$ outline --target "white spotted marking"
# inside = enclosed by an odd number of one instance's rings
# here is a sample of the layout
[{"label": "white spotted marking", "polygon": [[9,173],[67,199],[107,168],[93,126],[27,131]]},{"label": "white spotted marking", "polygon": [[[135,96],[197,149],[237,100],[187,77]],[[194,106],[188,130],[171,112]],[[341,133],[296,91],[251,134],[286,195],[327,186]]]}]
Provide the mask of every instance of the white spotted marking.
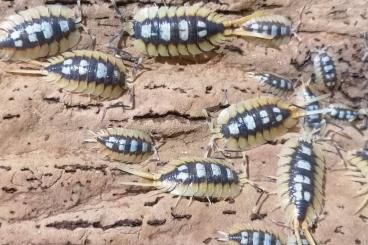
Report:
[{"label": "white spotted marking", "polygon": [[169,40],[170,42],[171,36],[171,30],[170,23],[165,21],[165,22],[160,23],[160,39],[161,39],[168,42]]},{"label": "white spotted marking", "polygon": [[294,178],[294,182],[299,183],[307,184],[311,184],[311,181],[309,177],[308,176],[300,175],[302,174],[297,174]]},{"label": "white spotted marking", "polygon": [[65,33],[69,31],[69,26],[68,21],[64,20],[60,21],[59,20],[59,25],[62,32]]},{"label": "white spotted marking", "polygon": [[63,66],[62,69],[62,73],[66,75],[70,75],[71,71],[70,66]]},{"label": "white spotted marking", "polygon": [[105,78],[107,74],[107,68],[105,64],[99,62],[97,66],[97,78],[102,79],[100,78]]},{"label": "white spotted marking", "polygon": [[233,173],[230,169],[226,168],[227,176],[228,180],[233,180],[234,178],[234,177]]},{"label": "white spotted marking", "polygon": [[304,191],[304,200],[308,202],[310,201],[311,197],[311,193],[307,191]]},{"label": "white spotted marking", "polygon": [[148,150],[148,144],[145,142],[143,142],[142,145],[142,152],[147,152]]},{"label": "white spotted marking", "polygon": [[296,191],[294,194],[295,199],[298,200],[302,200],[303,198],[302,193],[300,191]]},{"label": "white spotted marking", "polygon": [[203,38],[203,37],[207,36],[207,30],[200,30],[202,31],[198,31],[198,33],[197,33],[199,37]]},{"label": "white spotted marking", "polygon": [[178,171],[187,171],[188,169],[189,168],[185,165],[182,165],[178,167]]},{"label": "white spotted marking", "polygon": [[253,235],[253,245],[259,245],[259,232],[254,232]]},{"label": "white spotted marking", "polygon": [[270,122],[270,118],[268,116],[267,111],[263,110],[262,109],[259,113],[262,118],[262,123],[265,124],[269,123]]},{"label": "white spotted marking", "polygon": [[312,154],[312,152],[311,148],[306,146],[302,144],[301,147],[301,152],[309,156],[313,155]]},{"label": "white spotted marking", "polygon": [[63,64],[64,65],[71,65],[73,61],[72,59],[68,59],[64,61]]},{"label": "white spotted marking", "polygon": [[278,81],[277,80],[273,80],[272,83],[273,85],[277,85]]},{"label": "white spotted marking", "polygon": [[264,25],[263,28],[264,31],[266,31],[270,28],[269,27],[268,25]]},{"label": "white spotted marking", "polygon": [[345,115],[345,112],[342,110],[341,109],[338,116],[340,119],[344,119]]},{"label": "white spotted marking", "polygon": [[276,121],[281,122],[283,120],[283,116],[280,114],[279,113],[276,117]]},{"label": "white spotted marking", "polygon": [[41,29],[45,38],[46,39],[50,39],[53,35],[53,31],[52,27],[50,23],[46,22],[42,21],[44,22],[41,22]]},{"label": "white spotted marking", "polygon": [[219,166],[215,164],[211,164],[211,169],[214,177],[215,176],[221,176],[221,170]]},{"label": "white spotted marking", "polygon": [[276,25],[272,25],[271,30],[271,36],[273,36],[273,37],[277,36],[278,28],[278,26]]},{"label": "white spotted marking", "polygon": [[241,232],[241,239],[240,243],[243,244],[248,244],[248,233],[246,231],[242,231],[244,232]]},{"label": "white spotted marking", "polygon": [[187,21],[185,20],[181,20],[178,25],[179,27],[179,38],[183,41],[187,41],[189,36],[189,25]]},{"label": "white spotted marking", "polygon": [[243,119],[243,120],[246,125],[248,130],[254,130],[256,128],[256,124],[254,118],[252,116],[248,115],[246,115]]},{"label": "white spotted marking", "polygon": [[20,38],[20,31],[15,31],[11,33],[10,36],[11,39],[15,40]]},{"label": "white spotted marking", "polygon": [[118,143],[119,140],[115,137],[114,136],[110,136],[108,139],[108,141],[114,143]]},{"label": "white spotted marking", "polygon": [[124,139],[120,139],[119,142],[119,151],[125,151],[126,140]]},{"label": "white spotted marking", "polygon": [[267,233],[265,233],[264,238],[263,245],[271,245],[272,239],[271,235]]},{"label": "white spotted marking", "polygon": [[141,36],[144,38],[149,39],[151,36],[151,23],[148,23],[141,26]]},{"label": "white spotted marking", "polygon": [[330,112],[331,115],[336,117],[338,114],[339,113],[337,109],[336,108],[332,108]]},{"label": "white spotted marking", "polygon": [[331,65],[327,65],[325,66],[324,67],[324,71],[327,73],[333,70],[334,67]]},{"label": "white spotted marking", "polygon": [[287,35],[288,33],[288,28],[287,28],[283,26],[282,28],[281,26],[281,35]]},{"label": "white spotted marking", "polygon": [[38,41],[37,36],[35,33],[31,33],[33,34],[29,34],[28,37],[29,41],[32,42],[37,42]]},{"label": "white spotted marking", "polygon": [[107,148],[108,148],[112,149],[113,147],[113,143],[109,142],[106,142],[105,144]]},{"label": "white spotted marking", "polygon": [[281,113],[281,110],[279,108],[275,107],[272,108],[272,109],[274,113]]},{"label": "white spotted marking", "polygon": [[310,171],[311,169],[311,165],[308,161],[302,160],[298,160],[297,164],[296,162],[296,167],[308,170]]},{"label": "white spotted marking", "polygon": [[88,71],[88,64],[87,60],[81,60],[79,66],[79,74],[81,75],[85,75]]},{"label": "white spotted marking", "polygon": [[322,59],[321,59],[324,64],[328,63],[330,61],[330,57],[326,56],[323,56]]},{"label": "white spotted marking", "polygon": [[23,44],[22,40],[18,40],[14,41],[15,48],[16,47],[22,47],[23,45]]},{"label": "white spotted marking", "polygon": [[135,140],[132,140],[131,143],[130,152],[136,152],[138,149],[139,142]]},{"label": "white spotted marking", "polygon": [[258,23],[252,23],[250,27],[250,28],[254,30],[258,30],[259,28],[260,27]]},{"label": "white spotted marking", "polygon": [[205,167],[203,164],[199,163],[196,164],[196,169],[197,177],[200,178],[204,177],[206,176],[206,172]]},{"label": "white spotted marking", "polygon": [[202,21],[199,20],[197,23],[197,26],[201,28],[206,28],[206,23]]},{"label": "white spotted marking", "polygon": [[281,88],[285,88],[286,86],[286,81],[285,80],[281,80],[280,82],[280,86]]},{"label": "white spotted marking", "polygon": [[231,135],[237,135],[239,134],[239,130],[237,122],[235,122],[231,123],[228,127],[229,131]]},{"label": "white spotted marking", "polygon": [[186,181],[189,177],[189,173],[185,172],[179,172],[179,173],[176,177],[176,179],[183,181]]}]

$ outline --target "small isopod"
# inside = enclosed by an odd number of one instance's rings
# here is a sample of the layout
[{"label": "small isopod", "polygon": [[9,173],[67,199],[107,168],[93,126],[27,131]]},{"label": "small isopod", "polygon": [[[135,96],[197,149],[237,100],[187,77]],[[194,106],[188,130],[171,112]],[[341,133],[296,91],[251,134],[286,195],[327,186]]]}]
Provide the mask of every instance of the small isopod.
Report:
[{"label": "small isopod", "polygon": [[[328,109],[329,109],[327,114],[329,118],[337,122],[348,122],[353,127],[360,133],[362,134],[361,131],[366,129],[368,125],[368,109],[366,108],[362,108],[358,110],[355,110],[341,104],[331,104]],[[359,120],[363,120],[363,125],[357,126],[357,124]]]},{"label": "small isopod", "polygon": [[102,98],[103,99],[110,100],[118,98],[127,90],[129,90],[131,97],[131,101],[133,101],[133,74],[127,74],[127,69],[121,60],[111,55],[99,51],[77,50],[76,51],[68,52],[61,54],[60,56],[49,58],[47,62],[30,61],[29,63],[33,63],[41,68],[37,70],[25,69],[10,70],[9,73],[33,74],[43,75],[47,81],[57,84],[60,87],[72,92],[77,92]]},{"label": "small isopod", "polygon": [[327,50],[329,48],[323,48],[318,50],[313,60],[315,75],[316,73],[316,82],[319,89],[325,91],[334,91],[339,85],[339,81],[340,77],[338,72],[337,61],[333,54]]},{"label": "small isopod", "polygon": [[356,214],[363,210],[368,204],[368,141],[367,141],[364,148],[360,150],[356,150],[348,153],[346,157],[346,161],[349,162],[348,167],[350,171],[348,175],[351,176],[352,180],[359,183],[363,183],[362,187],[359,190],[356,196],[357,197],[359,197],[364,196],[364,200],[358,208],[355,213]]},{"label": "small isopod", "polygon": [[[228,20],[226,16],[222,15],[204,7],[202,3],[198,3],[191,6],[183,6],[179,7],[175,6],[169,7],[164,6],[160,7],[155,6],[141,9],[136,13],[132,22],[124,25],[122,33],[127,33],[134,38],[134,45],[136,49],[150,56],[181,56],[196,55],[215,50],[227,41],[237,36],[244,37],[255,37],[265,39],[273,39],[274,36],[262,33],[248,31],[240,26],[251,19],[262,14],[257,12],[252,15],[233,20]],[[115,1],[112,1],[119,16],[121,16],[120,12],[116,5]]]},{"label": "small isopod", "polygon": [[290,80],[279,75],[272,73],[268,72],[264,72],[256,73],[250,72],[246,74],[252,78],[256,79],[259,83],[259,87],[262,92],[264,92],[272,94],[278,96],[286,96],[291,94],[294,90],[293,82]]},{"label": "small isopod", "polygon": [[236,245],[234,244],[247,245],[256,245],[254,244],[263,245],[280,245],[285,244],[280,240],[279,236],[265,229],[256,229],[252,227],[248,226],[243,227],[239,226],[236,226],[228,232],[218,231],[219,235],[216,239],[219,241],[227,241],[231,244]]},{"label": "small isopod", "polygon": [[61,53],[66,51],[77,45],[80,39],[81,17],[76,17],[73,11],[67,7],[59,5],[51,5],[47,6],[40,6],[28,9],[7,17],[4,21],[0,23],[0,58],[4,60],[24,60],[56,55],[57,53]]},{"label": "small isopod", "polygon": [[[270,46],[278,47],[279,46],[288,43],[293,33],[291,25],[291,21],[287,17],[279,15],[269,15],[261,14],[252,18],[246,22],[242,26],[243,30],[256,34],[258,38],[262,38],[262,36],[267,37],[263,40],[266,42],[269,42]],[[268,38],[270,35],[272,38]]]},{"label": "small isopod", "polygon": [[109,128],[100,130],[96,133],[91,131],[90,132],[93,136],[93,138],[85,140],[85,142],[98,143],[104,147],[110,157],[116,160],[126,163],[139,163],[149,158],[156,151],[153,145],[153,142],[150,136],[146,133],[142,131],[122,128]]},{"label": "small isopod", "polygon": [[316,244],[309,230],[316,220],[318,216],[322,211],[324,203],[325,167],[325,160],[319,147],[313,138],[313,134],[309,131],[305,131],[300,138],[294,138],[287,141],[283,147],[279,156],[277,175],[277,183],[278,195],[281,200],[281,208],[285,211],[288,223],[293,225],[294,229],[294,233],[297,238],[298,245],[302,245],[300,234],[300,230],[302,230],[310,244]]},{"label": "small isopod", "polygon": [[[308,115],[304,117],[304,127],[305,127],[309,130],[318,130],[323,131],[324,128],[326,124],[326,122],[323,118],[323,114],[314,114],[312,115]],[[303,89],[303,101],[309,101],[318,97],[316,95],[315,93],[310,86],[304,84]],[[316,101],[305,105],[304,109],[308,112],[313,111],[321,110],[321,106],[319,101]]]},{"label": "small isopod", "polygon": [[212,199],[219,199],[234,198],[240,194],[243,185],[248,182],[243,174],[239,174],[220,160],[207,158],[186,158],[177,160],[170,161],[166,167],[157,173],[142,172],[133,170],[125,166],[121,166],[119,167],[122,171],[151,180],[151,183],[123,182],[124,185],[143,186],[149,186],[158,189],[157,194],[167,192],[180,197],[190,197],[190,202],[193,197],[200,198],[206,198],[210,201]]}]

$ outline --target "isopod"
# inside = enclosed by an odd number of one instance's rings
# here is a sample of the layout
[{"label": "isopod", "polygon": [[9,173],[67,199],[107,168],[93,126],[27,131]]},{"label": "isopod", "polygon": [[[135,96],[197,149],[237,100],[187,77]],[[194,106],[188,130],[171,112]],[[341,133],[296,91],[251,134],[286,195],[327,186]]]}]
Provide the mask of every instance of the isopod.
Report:
[{"label": "isopod", "polygon": [[[180,56],[197,55],[206,52],[212,51],[220,46],[227,41],[237,36],[244,37],[256,37],[264,39],[273,39],[274,36],[262,33],[248,31],[240,26],[256,16],[262,15],[258,12],[235,20],[227,20],[226,16],[222,15],[204,7],[202,3],[198,3],[191,6],[171,7],[164,6],[160,7],[155,6],[141,9],[134,15],[134,20],[123,27],[123,33],[127,33],[134,38],[133,42],[136,49],[150,56]],[[121,15],[119,10],[116,5],[115,1],[112,1],[118,14]]]},{"label": "isopod", "polygon": [[116,160],[126,163],[139,163],[149,158],[156,151],[154,147],[153,142],[150,136],[146,133],[142,131],[123,128],[106,128],[108,129],[103,129],[95,133],[95,132],[90,131],[93,137],[84,141],[87,142],[98,143],[104,147],[110,157]]},{"label": "isopod", "polygon": [[21,60],[34,59],[42,57],[51,56],[67,51],[77,45],[80,39],[81,17],[77,17],[71,9],[67,7],[59,5],[51,5],[47,6],[40,6],[28,9],[7,17],[4,21],[0,23],[0,58],[4,60]]},{"label": "isopod", "polygon": [[248,226],[240,227],[242,226],[236,226],[228,232],[218,231],[219,235],[216,239],[219,241],[227,241],[230,243],[228,244],[253,245],[257,244],[260,245],[280,245],[285,244],[280,240],[279,236],[265,229],[258,229]]},{"label": "isopod", "polygon": [[30,61],[29,63],[33,63],[40,67],[38,70],[24,69],[10,70],[9,73],[32,74],[36,74],[44,76],[47,81],[54,83],[60,87],[72,92],[77,92],[94,96],[109,100],[119,98],[126,90],[130,90],[131,100],[133,102],[133,74],[128,74],[127,69],[123,62],[119,59],[111,55],[99,51],[77,50],[75,51],[67,52],[60,55],[60,56],[49,58],[47,62]]},{"label": "isopod", "polygon": [[212,199],[219,199],[234,198],[240,194],[243,185],[248,182],[243,174],[239,174],[220,160],[208,158],[184,158],[182,159],[170,161],[165,168],[156,173],[136,171],[124,166],[119,167],[122,171],[151,180],[151,183],[123,182],[124,185],[143,186],[149,186],[158,189],[157,194],[167,192],[180,197],[190,197],[190,202],[193,197],[200,198],[206,198],[210,201]]},{"label": "isopod", "polygon": [[340,77],[338,72],[337,61],[333,54],[327,50],[329,48],[323,48],[318,50],[313,60],[315,74],[316,76],[316,82],[319,89],[325,91],[332,91],[336,89],[339,85],[339,81]]},{"label": "isopod", "polygon": [[294,233],[297,238],[298,245],[302,245],[301,239],[299,231],[301,229],[310,244],[316,244],[309,230],[316,220],[318,216],[322,211],[324,203],[325,167],[325,160],[319,146],[314,140],[312,132],[306,131],[298,138],[293,138],[287,141],[283,147],[279,156],[277,175],[277,188],[278,195],[281,200],[281,207],[285,212],[288,222],[294,226]]},{"label": "isopod", "polygon": [[[279,15],[269,15],[261,14],[258,16],[256,16],[250,19],[242,25],[243,30],[256,34],[259,39],[263,36],[267,37],[263,39],[265,42],[269,42],[270,46],[278,47],[279,46],[288,43],[293,33],[291,25],[291,21],[287,17]],[[270,35],[272,38],[268,38]]]},{"label": "isopod", "polygon": [[[330,104],[328,108],[327,114],[329,118],[336,122],[348,122],[353,127],[360,133],[362,134],[361,131],[366,129],[368,125],[368,109],[366,108],[362,108],[358,110],[355,110],[341,104]],[[359,120],[363,120],[363,125],[362,125],[358,127],[357,124]]]},{"label": "isopod", "polygon": [[348,175],[351,176],[352,180],[359,183],[362,183],[363,185],[359,190],[356,196],[356,197],[365,196],[364,200],[363,201],[358,208],[355,213],[356,214],[363,210],[368,204],[368,141],[367,141],[364,148],[360,150],[350,151],[346,157],[346,161],[350,164],[348,164],[348,167],[350,171]]},{"label": "isopod", "polygon": [[256,79],[258,81],[260,90],[263,92],[269,93],[278,96],[286,96],[291,94],[294,90],[293,82],[290,80],[274,73],[267,72],[263,72],[257,73],[250,72],[246,74],[252,78]]},{"label": "isopod", "polygon": [[[304,127],[305,127],[309,130],[323,130],[326,124],[326,122],[323,118],[323,114],[314,114],[312,115],[308,115],[304,117]],[[318,97],[316,95],[315,93],[310,86],[304,84],[303,89],[303,101],[309,101]],[[316,111],[321,109],[320,101],[316,101],[305,105],[304,109],[308,112],[312,111]]]}]

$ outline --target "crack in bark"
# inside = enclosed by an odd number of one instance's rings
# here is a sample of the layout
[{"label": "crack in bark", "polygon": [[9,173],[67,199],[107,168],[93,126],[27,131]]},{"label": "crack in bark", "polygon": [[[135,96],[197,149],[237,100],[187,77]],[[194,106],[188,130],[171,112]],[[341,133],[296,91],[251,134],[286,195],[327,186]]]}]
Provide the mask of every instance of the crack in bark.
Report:
[{"label": "crack in bark", "polygon": [[67,164],[65,165],[57,165],[53,166],[57,169],[60,169],[65,171],[67,173],[74,173],[78,170],[85,171],[101,171],[105,176],[106,172],[107,165],[96,166],[89,166],[78,164]]},{"label": "crack in bark", "polygon": [[62,229],[70,230],[74,230],[78,228],[90,228],[88,227],[105,230],[112,229],[119,227],[134,227],[141,226],[142,224],[142,220],[136,219],[129,219],[119,220],[110,225],[103,226],[100,221],[96,222],[91,222],[84,220],[80,219],[76,221],[71,221],[65,220],[46,224],[46,227],[50,228],[54,228],[59,230]]},{"label": "crack in bark", "polygon": [[179,112],[175,110],[171,110],[173,111],[167,111],[166,113],[162,114],[154,113],[151,111],[148,113],[141,115],[137,115],[133,116],[133,120],[138,120],[157,119],[164,118],[172,116],[174,117],[183,119],[191,121],[204,121],[207,119],[203,116],[192,116],[189,114]]}]

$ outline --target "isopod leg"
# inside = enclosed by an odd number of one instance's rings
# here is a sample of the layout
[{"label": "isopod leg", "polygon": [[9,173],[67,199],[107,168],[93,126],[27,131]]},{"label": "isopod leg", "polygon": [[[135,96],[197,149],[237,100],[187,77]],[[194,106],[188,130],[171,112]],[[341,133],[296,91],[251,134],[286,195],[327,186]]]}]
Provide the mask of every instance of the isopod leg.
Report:
[{"label": "isopod leg", "polygon": [[249,156],[245,153],[247,152],[242,152],[242,158],[244,163],[245,169],[246,178],[248,179],[249,177]]},{"label": "isopod leg", "polygon": [[118,7],[115,0],[111,0],[112,5],[115,11],[116,16],[117,16],[123,24],[124,21],[123,15],[122,13]]}]

